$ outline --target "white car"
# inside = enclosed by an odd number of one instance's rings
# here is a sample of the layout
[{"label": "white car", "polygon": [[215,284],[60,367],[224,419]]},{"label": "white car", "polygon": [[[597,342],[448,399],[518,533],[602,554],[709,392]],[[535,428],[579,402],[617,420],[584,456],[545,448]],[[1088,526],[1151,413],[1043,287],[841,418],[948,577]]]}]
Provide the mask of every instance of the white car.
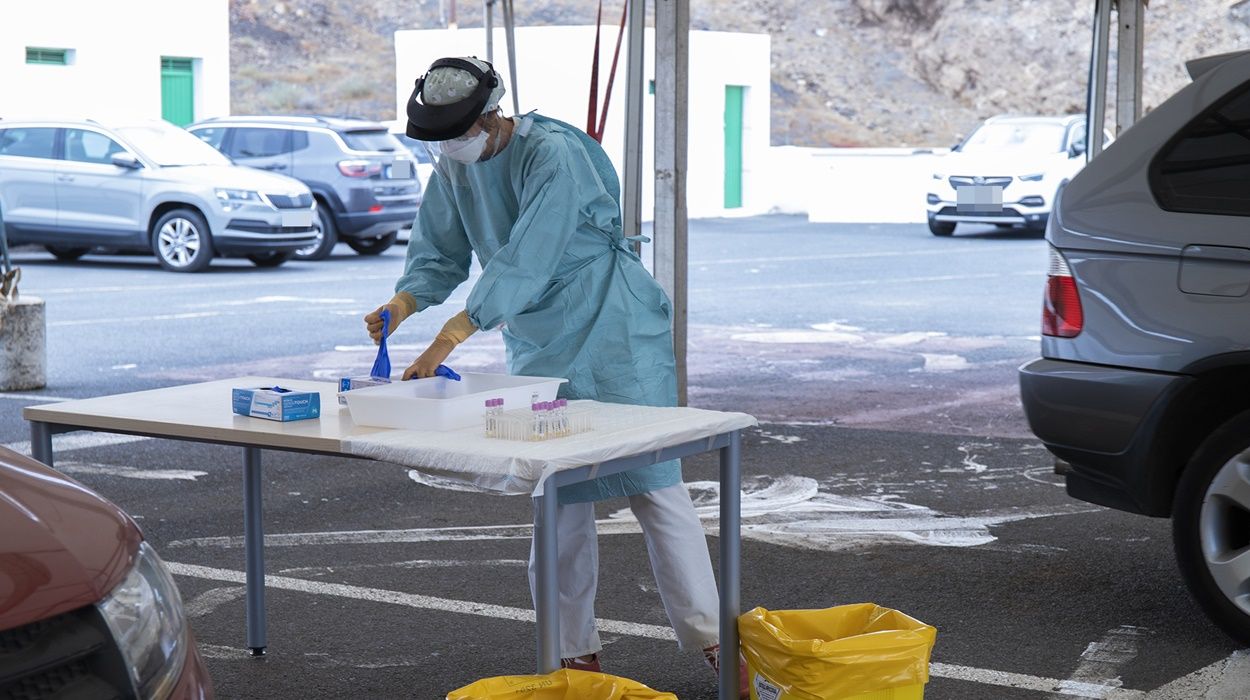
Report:
[{"label": "white car", "polygon": [[9,243],[42,245],[59,260],[75,260],[95,249],[152,252],[164,269],[179,272],[205,271],[214,257],[244,256],[260,267],[276,267],[316,240],[314,198],[308,187],[298,180],[279,174],[232,164],[228,158],[179,127],[160,119],[105,125],[94,120],[0,121],[0,204]]},{"label": "white car", "polygon": [[[938,157],[926,199],[929,229],[933,235],[946,236],[953,234],[958,223],[994,224],[1001,226],[1021,226],[1040,233],[1044,231],[1058,191],[1085,165],[1086,119],[1082,114],[1062,117],[1026,116],[998,116],[986,120],[948,154]],[[1111,137],[1107,134],[1103,143],[1110,143]]]}]

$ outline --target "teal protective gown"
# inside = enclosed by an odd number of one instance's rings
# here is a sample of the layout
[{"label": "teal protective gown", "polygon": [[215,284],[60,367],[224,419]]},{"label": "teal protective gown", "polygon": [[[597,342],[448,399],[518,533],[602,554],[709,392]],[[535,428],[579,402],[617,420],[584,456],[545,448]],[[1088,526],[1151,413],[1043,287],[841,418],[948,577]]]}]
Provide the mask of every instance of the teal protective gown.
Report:
[{"label": "teal protective gown", "polygon": [[[466,302],[468,316],[479,329],[502,328],[510,374],[568,378],[559,391],[562,398],[657,406],[676,406],[676,382],[669,299],[622,237],[618,176],[602,148],[581,131],[559,121],[532,114],[521,118],[506,149],[487,161],[464,164],[443,157],[430,180],[409,240],[405,273],[395,287],[414,296],[419,310],[442,303],[469,275],[471,254],[476,254],[483,270]],[[561,504],[633,495],[681,483],[680,462],[670,461],[560,489]]]}]

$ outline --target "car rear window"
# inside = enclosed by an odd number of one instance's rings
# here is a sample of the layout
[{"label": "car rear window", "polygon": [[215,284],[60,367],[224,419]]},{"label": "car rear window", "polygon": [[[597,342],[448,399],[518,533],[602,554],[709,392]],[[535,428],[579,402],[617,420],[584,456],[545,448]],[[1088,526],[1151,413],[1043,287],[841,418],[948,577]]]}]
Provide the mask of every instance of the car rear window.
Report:
[{"label": "car rear window", "polygon": [[1246,130],[1250,119],[1250,83],[1244,83],[1225,98],[1185,126],[1160,152],[1153,162],[1149,179],[1153,194],[1164,210],[1204,214],[1250,216],[1250,190],[1245,185],[1250,178],[1250,133]]},{"label": "car rear window", "polygon": [[54,154],[55,128],[15,128],[0,130],[0,155],[52,159]]},{"label": "car rear window", "polygon": [[397,151],[403,146],[386,130],[381,129],[377,130],[361,130],[340,132],[349,149],[360,151],[375,151],[392,152]]}]

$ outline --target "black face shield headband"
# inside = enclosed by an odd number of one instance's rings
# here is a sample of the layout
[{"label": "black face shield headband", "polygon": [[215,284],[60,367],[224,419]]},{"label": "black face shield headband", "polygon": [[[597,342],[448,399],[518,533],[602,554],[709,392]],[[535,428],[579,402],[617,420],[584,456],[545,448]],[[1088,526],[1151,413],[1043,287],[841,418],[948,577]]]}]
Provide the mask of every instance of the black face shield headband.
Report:
[{"label": "black face shield headband", "polygon": [[423,91],[428,72],[417,80],[407,104],[407,118],[406,135],[412,138],[425,141],[445,141],[463,135],[483,112],[493,89],[498,85],[499,78],[492,69],[488,74],[472,63],[458,58],[443,58],[431,65],[430,71],[444,67],[457,68],[467,71],[478,80],[478,85],[472,94],[464,100],[448,105],[431,105],[425,103]]}]

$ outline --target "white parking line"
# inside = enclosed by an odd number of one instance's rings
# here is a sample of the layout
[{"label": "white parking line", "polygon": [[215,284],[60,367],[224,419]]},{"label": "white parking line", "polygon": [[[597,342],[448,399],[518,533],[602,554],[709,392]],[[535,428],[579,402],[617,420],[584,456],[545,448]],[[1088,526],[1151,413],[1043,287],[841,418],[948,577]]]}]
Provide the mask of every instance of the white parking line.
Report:
[{"label": "white parking line", "polygon": [[[423,609],[532,623],[535,618],[532,610],[512,607],[433,597],[374,588],[319,582],[280,576],[265,576],[265,583],[268,588],[391,604]],[[1065,682],[1055,679],[933,662],[930,666],[930,676],[999,686],[1046,692],[1058,689]],[[676,640],[674,632],[666,627],[598,618],[596,622],[601,632],[662,640]],[[1063,690],[1064,696],[1102,700],[1144,700],[1144,692],[1094,684],[1069,683]],[[247,580],[244,572],[167,561],[166,565],[174,575],[240,584]]]},{"label": "white parking line", "polygon": [[1089,644],[1081,656],[1077,667],[1069,679],[1062,682],[1060,687],[1052,697],[1059,697],[1070,694],[1066,692],[1069,688],[1087,686],[1091,684],[1115,687],[1121,686],[1120,669],[1137,657],[1140,638],[1147,632],[1145,628],[1127,625],[1122,625],[1114,629],[1108,631],[1100,641]]},{"label": "white parking line", "polygon": [[[35,289],[30,292],[43,296],[62,294],[83,295],[107,293],[125,293],[151,291],[166,294],[171,291],[170,283],[162,282],[154,284],[85,286]],[[213,282],[179,282],[176,287],[177,292],[192,290],[244,288],[252,287],[273,288],[274,283],[272,279],[250,276],[229,281]],[[340,276],[317,276],[301,277],[291,276],[283,278],[283,285],[302,284],[336,285],[341,284],[344,278]],[[350,278],[354,281],[376,280],[394,282],[397,274],[378,274],[370,275],[352,274]],[[344,269],[344,274],[351,271]]]},{"label": "white parking line", "polygon": [[[151,439],[147,437],[129,435],[97,433],[91,432],[89,433],[76,433],[57,435],[53,435],[53,449],[57,453],[69,450],[83,449],[136,442]],[[26,455],[31,455],[30,441],[23,441],[6,444],[3,446]]]},{"label": "white parking line", "polygon": [[46,395],[28,394],[0,393],[0,399],[6,399],[21,400],[41,402],[62,402],[76,400],[76,399]]},{"label": "white parking line", "polygon": [[930,669],[931,676],[997,686],[1043,692],[1057,692],[1066,697],[1086,698],[1100,700],[1143,700],[1145,692],[1095,684],[1084,684],[1050,678],[931,662]]},{"label": "white parking line", "polygon": [[207,472],[193,470],[175,469],[152,469],[87,462],[58,461],[56,466],[58,471],[69,474],[84,474],[101,475],[143,480],[175,480],[194,481],[200,477],[207,476]]},{"label": "white parking line", "polygon": [[221,316],[220,312],[212,311],[210,312],[193,312],[157,315],[105,318],[94,318],[75,320],[48,322],[48,327],[58,327],[92,325],[114,325],[122,323],[197,319]]},{"label": "white parking line", "polygon": [[[926,251],[890,251],[845,253],[805,256],[786,256],[747,258],[731,258],[715,260],[690,260],[691,267],[699,267],[709,265],[738,264],[762,265],[770,263],[804,262],[899,257],[912,258],[918,256],[947,256],[951,254],[948,249]],[[979,253],[995,252],[993,248],[969,246],[960,250],[960,255]]]},{"label": "white parking line", "polygon": [[[532,610],[512,607],[441,598],[366,587],[311,581],[303,579],[266,575],[265,585],[270,588],[399,605],[423,609],[533,623],[536,619]],[[602,619],[597,619],[599,629],[607,633],[661,639],[677,640],[674,632],[666,627]],[[168,569],[176,575],[241,584],[246,582],[245,572],[171,562],[166,562]]]},{"label": "white parking line", "polygon": [[977,279],[990,279],[1014,276],[1041,276],[1035,271],[1017,271],[1013,272],[890,278],[869,278],[806,283],[754,285],[740,285],[701,287],[691,289],[691,293],[724,295],[728,293],[833,288],[888,285],[957,281]]},{"label": "white parking line", "polygon": [[458,568],[473,567],[487,567],[491,568],[505,566],[525,567],[529,562],[519,559],[486,559],[484,560],[415,560],[370,564],[354,564],[334,566],[301,567],[282,569],[279,573],[290,576],[318,576],[346,570],[385,569],[393,568],[398,569]]}]

